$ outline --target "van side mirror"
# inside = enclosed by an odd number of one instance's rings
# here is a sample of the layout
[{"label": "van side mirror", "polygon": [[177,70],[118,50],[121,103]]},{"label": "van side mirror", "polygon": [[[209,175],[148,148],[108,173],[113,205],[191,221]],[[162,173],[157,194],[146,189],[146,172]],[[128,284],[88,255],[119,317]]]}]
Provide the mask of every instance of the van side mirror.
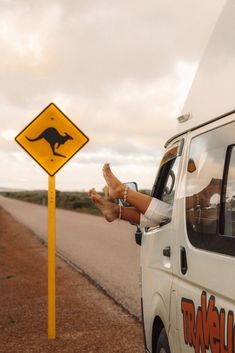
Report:
[{"label": "van side mirror", "polygon": [[[130,222],[131,224],[136,226],[137,228],[136,232],[135,233],[135,240],[138,245],[141,245],[142,241],[142,232],[139,226],[134,222]],[[136,182],[128,182],[123,184],[129,186],[127,187],[136,191],[138,191],[138,187]],[[125,207],[131,207],[131,205],[127,202],[126,202],[122,199],[118,199],[118,204]]]},{"label": "van side mirror", "polygon": [[[136,191],[138,191],[138,187],[136,182],[127,182],[123,184],[129,186],[127,187]],[[122,199],[118,199],[118,204],[125,207],[131,207],[131,205],[127,202],[126,202]]]}]

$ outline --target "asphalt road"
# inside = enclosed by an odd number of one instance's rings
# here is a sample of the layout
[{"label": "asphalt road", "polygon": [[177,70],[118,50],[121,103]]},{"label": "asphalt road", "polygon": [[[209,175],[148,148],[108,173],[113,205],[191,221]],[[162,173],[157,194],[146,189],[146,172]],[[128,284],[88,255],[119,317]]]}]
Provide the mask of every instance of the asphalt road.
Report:
[{"label": "asphalt road", "polygon": [[[140,317],[140,300],[139,277],[139,265],[140,247],[135,243],[134,239],[135,227],[126,222],[121,221],[117,221],[110,224],[100,217],[63,210],[57,208],[56,235],[57,249],[63,256],[74,264],[83,271],[105,290],[109,295],[133,314]],[[25,225],[41,238],[47,242],[47,207],[10,199],[0,196],[0,205],[11,214],[17,220]]]}]

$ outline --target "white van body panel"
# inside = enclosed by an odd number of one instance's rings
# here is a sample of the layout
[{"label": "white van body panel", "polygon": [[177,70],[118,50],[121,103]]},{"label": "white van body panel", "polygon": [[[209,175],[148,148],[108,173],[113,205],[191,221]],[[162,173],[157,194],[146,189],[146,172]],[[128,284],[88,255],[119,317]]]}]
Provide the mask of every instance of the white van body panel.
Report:
[{"label": "white van body panel", "polygon": [[204,55],[202,59],[191,87],[189,94],[182,111],[183,114],[190,113],[190,117],[188,121],[178,125],[178,134],[182,132],[209,121],[215,118],[223,115],[235,109],[234,95],[235,89],[235,1],[229,0],[226,4],[212,34]]},{"label": "white van body panel", "polygon": [[[176,261],[176,265],[173,270],[173,281],[172,290],[175,291],[177,298],[176,306],[178,320],[176,328],[179,333],[180,347],[179,352],[185,353],[188,352],[200,351],[200,344],[191,347],[189,343],[185,344],[184,331],[189,329],[188,326],[185,330],[183,322],[184,316],[182,310],[183,300],[191,302],[191,308],[194,308],[194,323],[195,337],[197,331],[196,326],[198,314],[202,307],[202,296],[204,296],[207,312],[211,301],[214,297],[213,310],[218,312],[218,316],[220,319],[220,333],[217,333],[218,347],[224,346],[224,352],[231,353],[235,353],[235,346],[231,350],[226,347],[227,343],[227,331],[229,331],[228,322],[228,313],[235,313],[235,286],[234,282],[235,264],[235,257],[217,253],[197,248],[190,243],[185,226],[186,222],[185,215],[185,200],[187,195],[185,189],[185,176],[187,172],[187,162],[182,169],[180,179],[181,188],[178,190],[176,203],[176,207],[179,212],[178,217],[176,249],[179,253],[181,247],[186,248],[188,266],[188,270],[186,274],[182,275],[180,267],[180,258]],[[187,137],[187,144],[184,151],[184,161],[188,161],[189,152],[191,139],[198,136],[203,135],[208,131],[217,131],[220,138],[219,142],[215,141],[215,144],[221,144],[226,143],[225,139],[228,135],[222,137],[220,133],[222,127],[230,128],[229,122],[234,124],[230,134],[233,135],[233,128],[235,132],[235,113],[230,116],[190,132]],[[222,323],[221,312],[225,313],[224,323]],[[222,329],[224,332],[224,344],[221,343],[222,337]],[[211,345],[206,352],[213,352]],[[235,325],[233,320],[232,325]],[[217,351],[222,352],[222,349]]]},{"label": "white van body panel", "polygon": [[164,229],[157,228],[155,229],[151,229],[143,239],[142,248],[146,249],[141,254],[142,278],[142,289],[143,303],[145,311],[144,316],[152,319],[146,321],[146,338],[148,347],[152,345],[152,330],[155,317],[160,317],[164,324],[164,326],[168,331],[169,327],[169,319],[170,295],[173,278],[172,273],[172,263],[167,259],[162,257],[162,250],[165,246],[172,245],[172,241],[175,241],[169,226]]},{"label": "white van body panel", "polygon": [[[188,121],[179,124],[177,134],[165,143],[168,148],[174,146],[176,142],[183,141],[182,154],[178,156],[179,162],[175,177],[173,210],[171,222],[156,228],[145,229],[142,240],[141,261],[143,308],[143,316],[146,344],[146,352],[156,353],[156,342],[160,329],[165,328],[171,353],[235,353],[235,245],[228,248],[235,240],[235,61],[235,0],[228,0],[218,21],[196,75],[182,113],[191,113]],[[196,205],[197,198],[205,189],[212,190],[215,180],[221,187],[219,202],[217,190],[212,195],[217,201],[210,200],[209,205],[203,208],[200,204]],[[210,228],[217,224],[215,243],[211,242]],[[162,178],[160,165],[157,180],[153,188],[153,196],[158,197],[154,192],[158,185],[158,181]],[[196,170],[189,172],[189,159],[195,162]],[[195,198],[196,202],[192,209],[187,207],[187,201]],[[190,231],[191,211],[196,222]],[[163,255],[163,251],[169,246],[170,256]],[[205,240],[200,236],[204,234],[200,227],[207,229],[209,233],[205,233]],[[226,243],[224,248],[220,247],[221,241]],[[186,260],[186,272],[182,271]],[[203,216],[207,212],[213,216]],[[167,181],[170,176],[165,172]],[[202,239],[203,245],[197,243]],[[228,216],[229,226],[226,225]],[[218,169],[221,173],[218,177]],[[223,222],[219,219],[223,216]],[[228,233],[231,227],[232,233]]]}]

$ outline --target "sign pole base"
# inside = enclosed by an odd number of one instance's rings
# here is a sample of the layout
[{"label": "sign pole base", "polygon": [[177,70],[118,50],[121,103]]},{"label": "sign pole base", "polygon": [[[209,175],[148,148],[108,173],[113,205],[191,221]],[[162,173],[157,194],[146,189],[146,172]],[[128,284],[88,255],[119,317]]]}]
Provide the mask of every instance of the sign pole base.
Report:
[{"label": "sign pole base", "polygon": [[55,339],[56,335],[55,302],[55,233],[56,235],[55,218],[56,199],[55,190],[55,176],[49,176],[48,185],[48,339],[50,340]]}]

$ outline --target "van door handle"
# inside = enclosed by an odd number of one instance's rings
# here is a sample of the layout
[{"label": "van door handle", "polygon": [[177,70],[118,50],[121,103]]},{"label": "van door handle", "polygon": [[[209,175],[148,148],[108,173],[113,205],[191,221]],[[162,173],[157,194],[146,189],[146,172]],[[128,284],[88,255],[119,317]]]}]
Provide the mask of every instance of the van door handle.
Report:
[{"label": "van door handle", "polygon": [[180,258],[181,270],[182,274],[184,274],[185,275],[188,269],[187,262],[187,258],[186,251],[184,247],[180,247]]},{"label": "van door handle", "polygon": [[171,255],[171,250],[170,246],[166,246],[163,250],[163,255],[167,257],[170,257]]}]

